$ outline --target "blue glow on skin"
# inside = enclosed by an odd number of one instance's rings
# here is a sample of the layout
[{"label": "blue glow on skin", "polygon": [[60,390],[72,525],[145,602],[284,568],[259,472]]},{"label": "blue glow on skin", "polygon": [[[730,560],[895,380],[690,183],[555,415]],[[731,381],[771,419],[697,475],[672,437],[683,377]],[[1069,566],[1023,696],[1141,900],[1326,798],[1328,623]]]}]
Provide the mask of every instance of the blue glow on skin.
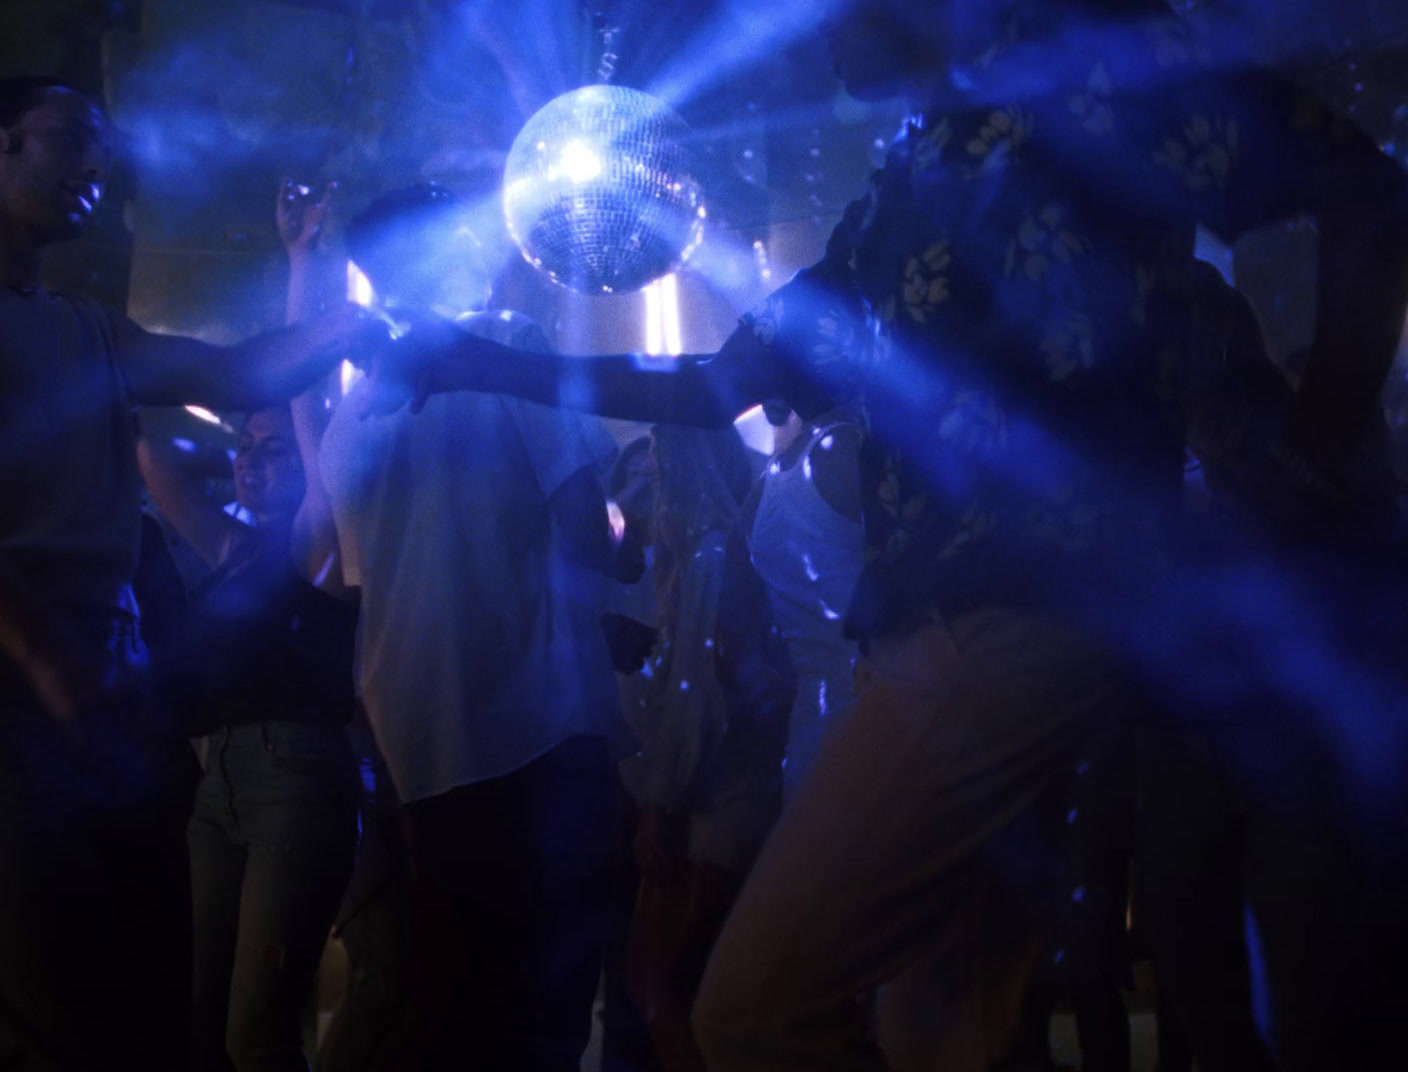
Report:
[{"label": "blue glow on skin", "polygon": [[679,366],[677,359],[669,355],[655,355],[637,352],[631,355],[634,367],[643,371],[658,372],[675,372]]}]

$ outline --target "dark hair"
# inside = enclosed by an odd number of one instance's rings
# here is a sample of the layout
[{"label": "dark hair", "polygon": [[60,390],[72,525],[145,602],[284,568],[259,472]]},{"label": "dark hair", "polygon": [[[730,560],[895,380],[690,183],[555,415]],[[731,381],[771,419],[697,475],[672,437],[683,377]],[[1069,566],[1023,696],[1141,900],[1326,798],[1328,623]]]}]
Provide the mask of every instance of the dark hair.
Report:
[{"label": "dark hair", "polygon": [[651,435],[642,435],[632,440],[622,447],[607,473],[606,482],[606,490],[608,497],[614,497],[622,491],[628,479],[630,463],[637,455],[650,450],[652,443]]},{"label": "dark hair", "polygon": [[253,416],[263,412],[275,413],[292,424],[292,412],[288,402],[276,402],[268,405],[245,411],[241,415],[237,427],[237,432],[241,434],[245,432]]},{"label": "dark hair", "polygon": [[683,575],[700,539],[711,531],[729,531],[750,488],[752,473],[746,446],[736,428],[707,429],[661,424],[654,426],[655,449],[658,466],[652,535],[655,552],[657,620],[666,637],[672,637],[679,618]]},{"label": "dark hair", "polygon": [[0,128],[13,126],[26,114],[39,105],[45,92],[52,89],[66,90],[87,98],[90,96],[71,84],[60,79],[44,76],[14,76],[0,78]]}]

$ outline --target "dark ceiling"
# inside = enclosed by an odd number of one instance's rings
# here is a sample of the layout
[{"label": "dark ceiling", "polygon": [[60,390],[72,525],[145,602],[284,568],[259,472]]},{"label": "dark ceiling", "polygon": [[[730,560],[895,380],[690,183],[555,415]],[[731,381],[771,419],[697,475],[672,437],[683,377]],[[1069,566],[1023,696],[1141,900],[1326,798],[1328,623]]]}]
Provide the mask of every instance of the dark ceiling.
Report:
[{"label": "dark ceiling", "polygon": [[[246,329],[257,315],[163,312],[150,295],[170,291],[169,306],[219,306],[231,288],[277,289],[277,251],[269,204],[278,175],[339,179],[343,207],[354,209],[375,193],[414,179],[435,178],[466,188],[494,183],[513,136],[530,114],[555,95],[608,74],[621,85],[679,90],[680,111],[697,131],[713,224],[745,240],[783,221],[825,227],[857,188],[896,124],[896,109],[855,106],[838,93],[814,31],[816,2],[735,0],[158,0],[1,0],[0,73],[57,73],[101,92],[127,138],[129,168],[117,181],[97,232],[78,257],[86,285],[116,301],[127,294],[130,269],[134,304],[165,324],[193,331],[230,318],[227,333]],[[1290,74],[1369,132],[1385,149],[1408,162],[1408,0],[1178,0],[1174,5],[1209,21],[1215,33],[1244,44],[1249,54]]]}]

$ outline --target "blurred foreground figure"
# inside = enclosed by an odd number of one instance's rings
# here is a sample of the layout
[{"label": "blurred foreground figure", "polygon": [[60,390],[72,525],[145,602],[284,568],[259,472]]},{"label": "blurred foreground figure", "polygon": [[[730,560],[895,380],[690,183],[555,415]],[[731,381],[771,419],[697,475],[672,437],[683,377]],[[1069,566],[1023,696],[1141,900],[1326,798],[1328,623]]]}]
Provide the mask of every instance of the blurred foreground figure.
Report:
[{"label": "blurred foreground figure", "polygon": [[[751,404],[782,397],[806,419],[834,403],[850,403],[862,418],[861,485],[868,559],[845,620],[861,649],[854,707],[839,719],[759,859],[716,946],[693,1017],[712,1069],[1012,1067],[1022,996],[1037,973],[1084,963],[1110,897],[1078,863],[1096,854],[1082,830],[1086,778],[1142,706],[1146,683],[1174,713],[1232,703],[1217,690],[1245,682],[1265,696],[1288,619],[1277,599],[1230,599],[1178,562],[1195,224],[1227,238],[1297,212],[1315,213],[1319,236],[1317,329],[1302,390],[1283,425],[1263,443],[1245,512],[1289,547],[1387,544],[1393,498],[1355,461],[1401,329],[1408,279],[1408,209],[1403,172],[1370,142],[1232,54],[1218,51],[1157,5],[1136,0],[876,1],[840,4],[825,29],[838,72],[856,97],[907,95],[914,114],[864,195],[847,210],[823,257],[750,314],[715,357],[656,367],[631,355],[576,359],[510,353],[427,326],[403,349],[409,386],[385,391],[386,404],[440,389],[492,390],[639,419],[721,424]],[[1403,743],[1401,692],[1357,688],[1338,637],[1316,627],[1313,601],[1292,672],[1319,670],[1301,739],[1337,777],[1377,773],[1379,796],[1340,820],[1385,819],[1397,783],[1367,746],[1364,719],[1395,756]],[[1356,1067],[1348,1051],[1371,1037],[1374,1019],[1341,997],[1313,1016],[1299,1007],[1345,973],[1298,969],[1293,913],[1265,915],[1260,940],[1279,949],[1265,1038],[1284,1067]],[[1250,677],[1230,680],[1196,641],[1238,628],[1258,660]],[[1294,841],[1277,839],[1283,896],[1295,897]],[[879,992],[874,1021],[859,996]],[[1374,826],[1380,856],[1395,842]]]},{"label": "blurred foreground figure", "polygon": [[165,1069],[182,1067],[190,960],[189,893],[183,833],[194,779],[194,756],[176,728],[160,718],[146,696],[146,656],[129,583],[137,563],[140,521],[132,404],[200,404],[221,409],[253,409],[288,397],[330,367],[364,327],[349,311],[224,348],[153,334],[81,297],[52,294],[39,283],[44,251],[55,242],[77,237],[102,196],[112,159],[107,117],[82,93],[41,79],[0,80],[0,467],[0,862],[0,1065],[26,1069]]}]

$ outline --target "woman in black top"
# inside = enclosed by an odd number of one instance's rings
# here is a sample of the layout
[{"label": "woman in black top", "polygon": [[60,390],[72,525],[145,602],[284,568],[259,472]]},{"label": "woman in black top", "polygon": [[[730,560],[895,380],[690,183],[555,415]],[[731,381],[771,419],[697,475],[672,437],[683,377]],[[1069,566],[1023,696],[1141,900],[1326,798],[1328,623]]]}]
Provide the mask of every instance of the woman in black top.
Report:
[{"label": "woman in black top", "polygon": [[329,931],[353,865],[357,836],[357,766],[345,732],[354,704],[352,664],[356,609],[343,589],[331,519],[316,471],[316,452],[323,409],[320,392],[310,392],[288,406],[255,411],[243,423],[233,464],[236,498],[252,525],[232,517],[183,471],[170,445],[142,438],[138,455],[154,501],[178,532],[214,571],[193,594],[189,617],[161,667],[165,695],[194,736],[205,740],[205,771],[188,828],[195,930],[191,1069],[306,1070],[301,1022]]}]

